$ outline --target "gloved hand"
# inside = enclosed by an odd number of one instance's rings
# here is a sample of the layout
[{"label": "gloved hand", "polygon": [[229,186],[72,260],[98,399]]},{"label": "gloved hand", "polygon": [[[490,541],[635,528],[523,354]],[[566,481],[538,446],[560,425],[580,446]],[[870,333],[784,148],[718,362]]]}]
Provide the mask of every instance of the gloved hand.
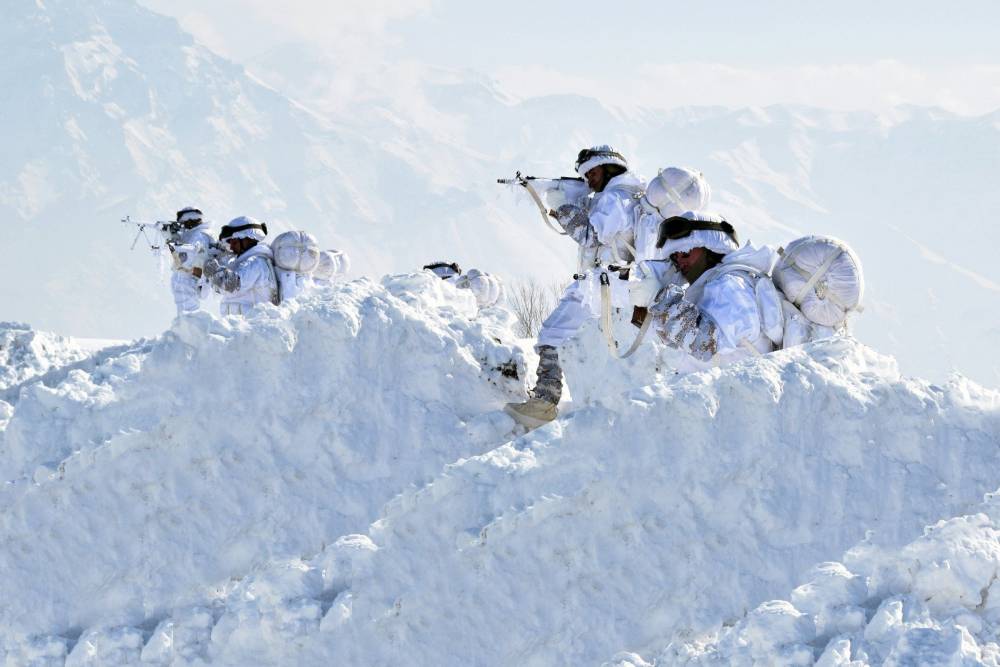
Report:
[{"label": "gloved hand", "polygon": [[222,269],[222,265],[217,258],[213,257],[205,261],[203,268],[203,273],[206,277],[210,278],[220,271]]},{"label": "gloved hand", "polygon": [[674,284],[662,289],[658,295],[655,302],[649,309],[654,312],[661,313],[666,312],[670,307],[675,305],[680,302],[683,298],[685,291],[681,286]]}]

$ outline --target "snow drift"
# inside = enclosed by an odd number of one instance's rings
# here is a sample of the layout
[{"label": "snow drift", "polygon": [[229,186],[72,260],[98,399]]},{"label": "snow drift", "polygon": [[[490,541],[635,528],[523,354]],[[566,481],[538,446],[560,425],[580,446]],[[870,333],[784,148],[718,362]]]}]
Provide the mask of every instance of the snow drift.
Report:
[{"label": "snow drift", "polygon": [[52,333],[36,331],[26,324],[7,322],[0,322],[0,391],[42,374],[54,367],[63,366],[88,356],[86,351],[70,339]]},{"label": "snow drift", "polygon": [[[471,296],[423,274],[349,283],[294,307],[267,308],[254,319],[221,321],[205,314],[181,320],[146,352],[110,359],[92,372],[72,371],[61,381],[23,386],[0,445],[7,479],[2,520],[3,647],[14,664],[184,664],[201,659],[216,664],[591,664],[627,649],[646,655],[711,631],[793,588],[814,564],[837,558],[860,540],[887,553],[916,539],[925,525],[971,511],[996,484],[1000,436],[1000,396],[959,378],[943,388],[900,376],[893,361],[849,339],[833,339],[683,378],[660,372],[645,386],[599,396],[597,383],[577,395],[576,409],[547,427],[495,448],[510,424],[495,407],[523,390],[524,355],[494,339],[511,340],[503,310],[475,314]],[[587,355],[576,354],[571,384],[587,369]],[[519,379],[508,378],[504,359],[514,358]]]},{"label": "snow drift", "polygon": [[205,312],[181,318],[160,338],[107,357],[90,369],[74,366],[22,385],[8,406],[8,423],[0,434],[0,542],[0,635],[5,646],[41,632],[74,639],[79,630],[97,622],[135,623],[211,594],[212,587],[279,556],[315,553],[342,534],[365,530],[387,500],[409,485],[431,479],[445,463],[493,448],[513,424],[497,409],[507,400],[524,398],[525,358],[511,344],[510,315],[503,310],[478,311],[473,297],[426,273],[339,285],[295,304],[264,308],[254,318],[220,320]]},{"label": "snow drift", "polygon": [[[1000,665],[1000,644],[995,630],[1000,622],[1000,585],[996,584],[1000,563],[1000,498],[991,494],[969,514],[938,522],[913,541],[898,550],[878,549],[865,540],[845,554],[842,562],[822,562],[812,569],[806,582],[792,591],[790,600],[773,600],[762,604],[729,629],[698,639],[669,645],[656,659],[655,665],[813,665],[832,667],[836,665]],[[635,654],[621,655],[615,664],[641,666],[651,664]]]}]

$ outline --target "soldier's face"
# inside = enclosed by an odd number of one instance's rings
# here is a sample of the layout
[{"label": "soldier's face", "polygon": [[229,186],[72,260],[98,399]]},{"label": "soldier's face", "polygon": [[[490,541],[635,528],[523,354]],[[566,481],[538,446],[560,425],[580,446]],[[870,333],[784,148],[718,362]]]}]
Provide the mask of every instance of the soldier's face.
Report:
[{"label": "soldier's face", "polygon": [[605,177],[606,173],[603,165],[594,167],[585,173],[585,178],[589,188],[595,192],[601,192],[605,185]]},{"label": "soldier's face", "polygon": [[227,240],[230,249],[234,254],[239,255],[247,250],[256,243],[250,239],[244,238],[231,238]]},{"label": "soldier's face", "polygon": [[699,277],[708,269],[708,255],[705,248],[698,247],[686,252],[677,252],[670,255],[670,259],[673,264],[689,283],[693,283]]}]

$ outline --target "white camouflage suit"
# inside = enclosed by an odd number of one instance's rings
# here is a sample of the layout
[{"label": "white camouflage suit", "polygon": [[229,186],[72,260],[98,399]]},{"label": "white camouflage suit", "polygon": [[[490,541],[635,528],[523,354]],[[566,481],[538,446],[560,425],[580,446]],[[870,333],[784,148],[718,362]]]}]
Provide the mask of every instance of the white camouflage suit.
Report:
[{"label": "white camouflage suit", "polygon": [[[174,268],[171,277],[171,287],[178,314],[199,310],[201,300],[207,296],[208,290],[206,281],[193,275],[190,268]],[[175,237],[176,244],[195,247],[196,252],[206,253],[214,241],[209,234],[210,228],[208,224],[203,223],[195,227],[181,232]]]},{"label": "white camouflage suit", "polygon": [[[586,321],[600,317],[600,276],[608,264],[625,264],[634,259],[630,247],[634,240],[634,210],[637,204],[636,196],[643,188],[638,178],[629,171],[610,179],[604,190],[592,196],[586,215],[587,226],[569,220],[566,226],[568,232],[580,245],[580,271],[585,277],[575,281],[567,287],[553,311],[542,324],[536,347],[548,346],[559,348],[576,333]],[[626,282],[619,279],[617,273],[611,273],[612,299],[616,306],[624,306],[627,302]]]}]

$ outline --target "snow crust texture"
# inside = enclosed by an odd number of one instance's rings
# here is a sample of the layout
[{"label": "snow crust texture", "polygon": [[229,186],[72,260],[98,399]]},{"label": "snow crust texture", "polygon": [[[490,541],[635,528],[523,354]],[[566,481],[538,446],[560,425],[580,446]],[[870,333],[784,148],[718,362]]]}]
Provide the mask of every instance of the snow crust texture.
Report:
[{"label": "snow crust texture", "polygon": [[1000,665],[1000,586],[996,583],[1000,564],[1000,498],[990,493],[985,502],[968,515],[941,521],[925,529],[924,534],[898,550],[878,549],[865,540],[845,554],[842,562],[822,562],[810,571],[806,582],[793,590],[789,600],[772,600],[757,607],[735,625],[709,637],[669,645],[652,663],[635,654],[621,657],[614,665],[819,665],[825,667],[875,665]]},{"label": "snow crust texture", "polygon": [[[500,358],[513,358],[523,379],[524,354],[493,339],[509,340],[503,311],[477,313],[471,296],[427,275],[404,275],[341,285],[295,307],[269,308],[250,320],[219,320],[206,314],[180,320],[148,349],[107,360],[92,372],[74,369],[62,381],[24,385],[0,441],[6,484],[2,515],[2,644],[9,664],[483,664],[512,665],[597,664],[626,648],[621,664],[662,653],[655,664],[808,664],[817,658],[889,661],[891,657],[989,649],[984,637],[996,552],[988,511],[977,509],[984,493],[995,487],[1000,396],[963,380],[941,387],[899,376],[894,362],[849,339],[835,339],[686,377],[660,376],[650,385],[584,404],[554,424],[497,447],[510,425],[495,407],[523,391],[523,382],[497,372]],[[952,628],[962,608],[984,624]],[[947,521],[920,539],[923,527],[973,510],[980,515]],[[788,602],[772,602],[804,579]],[[862,540],[841,565],[828,563]],[[709,635],[722,621],[732,625],[725,634]]]},{"label": "snow crust texture", "polygon": [[26,324],[3,322],[0,325],[0,391],[42,374],[54,367],[64,366],[88,356],[87,352],[67,338],[50,333],[36,331]]},{"label": "snow crust texture", "polygon": [[[218,319],[204,312],[181,318],[161,337],[107,357],[90,368],[76,366],[21,385],[7,406],[0,441],[0,591],[0,644],[10,664],[42,664],[50,657],[71,664],[132,664],[140,652],[181,660],[185,636],[195,644],[219,629],[218,601],[230,599],[230,588],[273,559],[318,553],[341,535],[363,531],[378,517],[383,504],[408,485],[426,483],[448,462],[494,448],[513,423],[496,408],[524,396],[525,360],[520,349],[498,341],[514,339],[506,310],[478,311],[473,297],[428,274],[389,276],[380,284],[365,280],[331,288],[297,304],[265,308],[251,319]],[[248,585],[255,600],[268,587],[284,594],[295,571]],[[151,631],[161,617],[173,637],[169,646],[152,642]],[[290,628],[311,611],[288,612]],[[328,597],[336,582],[307,591]]]}]

